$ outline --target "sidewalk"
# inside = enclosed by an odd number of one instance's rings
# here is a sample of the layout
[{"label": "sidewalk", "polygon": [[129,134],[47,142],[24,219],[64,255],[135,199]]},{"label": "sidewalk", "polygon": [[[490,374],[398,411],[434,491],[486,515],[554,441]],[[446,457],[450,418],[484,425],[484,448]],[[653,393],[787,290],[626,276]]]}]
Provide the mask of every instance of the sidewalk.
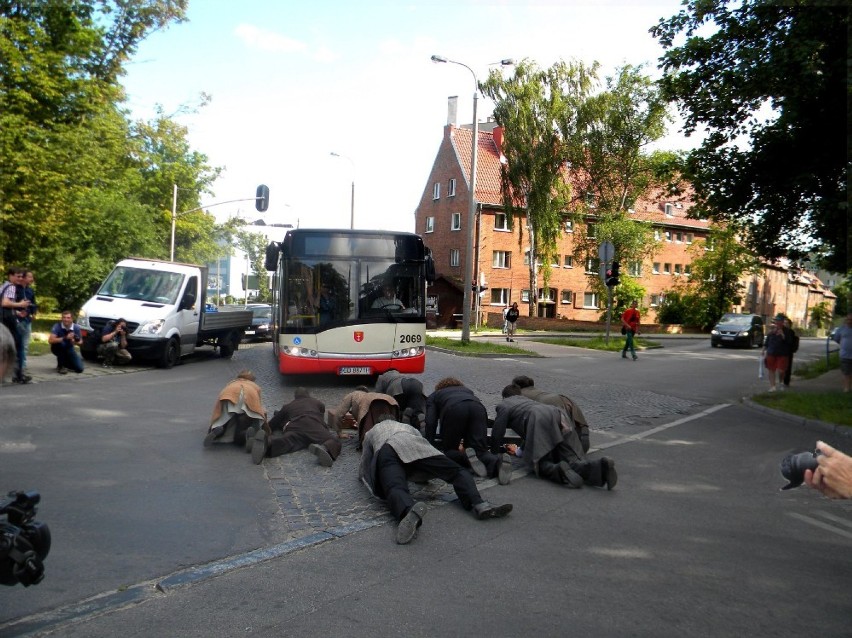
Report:
[{"label": "sidewalk", "polygon": [[[129,365],[106,368],[102,365],[101,361],[93,362],[84,361],[84,371],[78,374],[72,371],[62,374],[57,373],[57,364],[55,355],[49,354],[29,356],[27,362],[27,372],[32,378],[30,383],[35,384],[50,381],[67,381],[75,379],[98,377],[113,374],[123,374],[151,369],[151,365],[134,365],[131,361]],[[12,385],[10,372],[3,381],[2,386]]]}]

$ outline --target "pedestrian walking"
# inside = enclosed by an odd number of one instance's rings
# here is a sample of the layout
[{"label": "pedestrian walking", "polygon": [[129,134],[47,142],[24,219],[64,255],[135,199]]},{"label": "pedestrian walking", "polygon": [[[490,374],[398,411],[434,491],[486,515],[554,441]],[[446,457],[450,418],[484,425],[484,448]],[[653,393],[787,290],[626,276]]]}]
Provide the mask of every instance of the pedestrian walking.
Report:
[{"label": "pedestrian walking", "polygon": [[765,363],[770,385],[769,392],[775,392],[779,381],[782,382],[781,388],[783,388],[783,378],[788,365],[788,361],[791,351],[793,340],[793,335],[791,330],[785,326],[786,317],[780,313],[773,319],[773,325],[766,337],[763,350]]},{"label": "pedestrian walking", "polygon": [[622,358],[627,358],[627,351],[630,351],[634,362],[638,358],[635,351],[634,336],[639,335],[640,314],[638,310],[638,303],[634,300],[628,309],[624,311],[621,318],[622,326],[622,332],[626,337],[624,346],[622,350]]},{"label": "pedestrian walking", "polygon": [[843,393],[849,393],[852,388],[852,313],[848,313],[844,325],[838,328],[833,337],[834,341],[840,344],[840,367],[843,378]]},{"label": "pedestrian walking", "polygon": [[517,302],[513,302],[512,306],[508,310],[505,314],[507,341],[514,342],[514,336],[516,327],[516,323],[519,317],[519,311]]}]

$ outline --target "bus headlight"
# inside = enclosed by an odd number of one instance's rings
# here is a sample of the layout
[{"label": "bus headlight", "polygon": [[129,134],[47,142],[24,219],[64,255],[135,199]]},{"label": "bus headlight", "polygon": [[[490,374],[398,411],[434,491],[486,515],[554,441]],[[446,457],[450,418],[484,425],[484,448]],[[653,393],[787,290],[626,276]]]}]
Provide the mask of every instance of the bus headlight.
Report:
[{"label": "bus headlight", "polygon": [[425,352],[424,346],[418,346],[414,347],[406,348],[400,350],[392,351],[392,358],[408,358],[420,356]]},{"label": "bus headlight", "polygon": [[281,349],[285,355],[296,357],[318,357],[318,351],[306,348],[302,348],[295,346],[285,346]]}]

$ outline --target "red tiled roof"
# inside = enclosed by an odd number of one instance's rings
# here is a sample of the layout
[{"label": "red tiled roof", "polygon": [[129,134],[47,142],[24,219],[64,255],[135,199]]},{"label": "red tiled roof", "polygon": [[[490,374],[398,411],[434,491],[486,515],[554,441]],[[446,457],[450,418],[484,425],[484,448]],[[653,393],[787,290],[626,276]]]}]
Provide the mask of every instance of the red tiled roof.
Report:
[{"label": "red tiled roof", "polygon": [[[494,142],[492,133],[478,131],[478,158],[477,165],[476,198],[478,202],[485,204],[502,205],[499,152]],[[460,165],[464,173],[466,182],[469,182],[472,146],[472,129],[460,128],[452,128],[450,134],[454,149]]]}]

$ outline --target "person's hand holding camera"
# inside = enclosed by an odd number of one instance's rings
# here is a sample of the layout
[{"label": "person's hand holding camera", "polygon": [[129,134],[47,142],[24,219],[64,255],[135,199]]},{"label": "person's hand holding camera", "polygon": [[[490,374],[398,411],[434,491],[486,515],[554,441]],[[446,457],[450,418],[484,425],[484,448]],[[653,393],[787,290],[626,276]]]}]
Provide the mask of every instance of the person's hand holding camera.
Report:
[{"label": "person's hand holding camera", "polygon": [[819,440],[816,447],[820,453],[817,457],[817,467],[814,471],[809,469],[805,471],[805,482],[811,487],[817,489],[829,498],[840,499],[852,499],[852,458]]}]

